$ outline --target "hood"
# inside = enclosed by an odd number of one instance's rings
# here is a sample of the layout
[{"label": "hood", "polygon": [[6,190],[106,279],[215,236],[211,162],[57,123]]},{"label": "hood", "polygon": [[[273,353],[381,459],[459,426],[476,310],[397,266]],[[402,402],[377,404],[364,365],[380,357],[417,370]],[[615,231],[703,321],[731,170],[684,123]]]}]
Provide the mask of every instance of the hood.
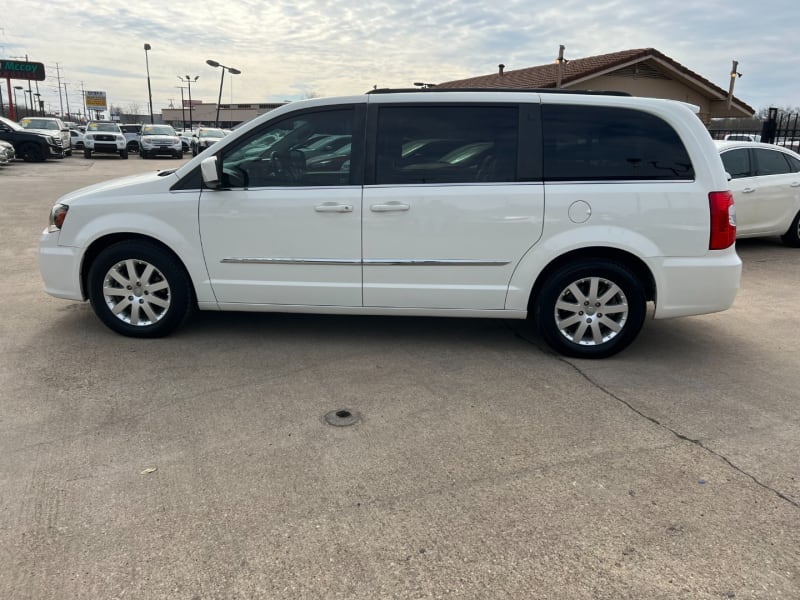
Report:
[{"label": "hood", "polygon": [[140,190],[167,189],[177,181],[174,169],[143,174],[128,176],[99,183],[73,191],[61,197],[58,202],[64,204],[71,204],[77,200],[92,199],[102,196],[112,190],[118,190],[125,187],[133,194]]}]

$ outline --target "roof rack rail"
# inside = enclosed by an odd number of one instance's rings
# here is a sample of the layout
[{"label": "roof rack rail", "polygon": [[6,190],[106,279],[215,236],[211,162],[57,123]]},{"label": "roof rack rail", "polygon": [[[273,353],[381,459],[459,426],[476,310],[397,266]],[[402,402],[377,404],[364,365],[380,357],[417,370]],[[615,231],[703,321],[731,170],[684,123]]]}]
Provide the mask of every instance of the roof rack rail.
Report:
[{"label": "roof rack rail", "polygon": [[419,93],[472,92],[496,92],[519,93],[542,93],[557,94],[590,95],[631,96],[630,92],[610,90],[588,90],[553,88],[457,88],[417,87],[415,88],[378,88],[367,91],[367,94]]}]

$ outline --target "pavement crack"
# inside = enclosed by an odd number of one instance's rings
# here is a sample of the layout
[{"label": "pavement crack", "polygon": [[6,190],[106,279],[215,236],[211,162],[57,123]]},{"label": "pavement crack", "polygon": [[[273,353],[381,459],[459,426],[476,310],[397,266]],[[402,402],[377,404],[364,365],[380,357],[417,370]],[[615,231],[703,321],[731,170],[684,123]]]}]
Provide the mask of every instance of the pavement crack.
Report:
[{"label": "pavement crack", "polygon": [[523,333],[512,328],[515,335],[526,342],[534,346],[544,353],[550,354],[557,360],[570,367],[589,383],[609,397],[622,404],[635,414],[668,432],[680,440],[693,444],[725,463],[736,472],[751,480],[758,486],[765,490],[770,492],[795,508],[800,509],[800,501],[797,500],[759,480],[758,478],[737,465],[729,458],[705,444],[699,439],[692,438],[674,429],[642,411],[595,380],[578,366],[563,356],[551,352],[543,348],[537,343],[524,335]]}]

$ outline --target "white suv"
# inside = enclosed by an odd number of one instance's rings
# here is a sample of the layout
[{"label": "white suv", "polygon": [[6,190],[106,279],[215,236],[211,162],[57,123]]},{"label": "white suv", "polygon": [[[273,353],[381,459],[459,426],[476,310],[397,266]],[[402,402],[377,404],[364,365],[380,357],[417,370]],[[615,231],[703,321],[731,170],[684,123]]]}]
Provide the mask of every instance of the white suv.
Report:
[{"label": "white suv", "polygon": [[128,152],[126,144],[126,139],[118,124],[114,122],[96,121],[92,121],[87,124],[86,131],[84,135],[84,158],[91,158],[94,153],[110,153],[117,154],[123,159],[128,159]]},{"label": "white suv", "polygon": [[[650,300],[657,319],[722,311],[733,303],[742,267],[734,247],[736,227],[732,197],[719,155],[702,123],[687,105],[671,101],[599,94],[518,91],[434,91],[390,92],[295,102],[257,118],[214,145],[212,155],[199,156],[177,169],[73,192],[57,201],[40,242],[40,265],[48,294],[74,300],[89,299],[98,317],[115,332],[136,337],[163,336],[179,326],[194,309],[532,319],[547,343],[562,354],[591,358],[607,357],[626,347],[641,330]],[[326,136],[350,136],[351,143],[328,154],[308,157],[301,149]]]}]

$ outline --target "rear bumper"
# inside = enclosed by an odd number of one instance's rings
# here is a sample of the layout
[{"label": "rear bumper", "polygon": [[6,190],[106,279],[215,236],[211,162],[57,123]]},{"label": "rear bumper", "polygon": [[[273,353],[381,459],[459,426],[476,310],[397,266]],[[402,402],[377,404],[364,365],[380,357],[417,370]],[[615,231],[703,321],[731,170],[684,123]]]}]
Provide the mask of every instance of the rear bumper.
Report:
[{"label": "rear bumper", "polygon": [[656,280],[657,293],[654,318],[659,319],[711,313],[726,310],[733,304],[740,282],[742,263],[733,246],[725,250],[713,251],[703,257],[663,258],[647,260],[652,273],[658,274]]}]

